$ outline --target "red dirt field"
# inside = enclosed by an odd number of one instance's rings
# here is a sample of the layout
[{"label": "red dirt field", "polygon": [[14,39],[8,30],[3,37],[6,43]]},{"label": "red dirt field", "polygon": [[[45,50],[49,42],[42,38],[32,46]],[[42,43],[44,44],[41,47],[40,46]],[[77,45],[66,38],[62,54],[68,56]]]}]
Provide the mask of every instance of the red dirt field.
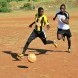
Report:
[{"label": "red dirt field", "polygon": [[[52,13],[53,12],[46,13],[48,17],[49,21],[51,25],[51,29],[49,30],[48,30],[45,28],[44,28],[46,32],[47,36],[48,39],[52,40],[56,40],[58,43],[58,48],[56,48],[52,45],[48,45],[44,46],[40,39],[38,38],[32,42],[27,51],[25,58],[20,61],[19,61],[15,59],[15,55],[18,53],[21,53],[24,45],[29,35],[32,31],[34,27],[32,28],[28,28],[28,25],[34,20],[34,16],[35,12],[29,12],[29,14],[28,14],[25,12],[17,12],[15,13],[8,13],[0,14],[0,78],[78,78],[78,42],[77,44],[78,36],[78,13],[70,12],[70,23],[72,34],[72,52],[70,53],[66,52],[67,48],[67,43],[63,42],[62,40],[60,41],[57,40],[56,36],[57,26],[57,22],[52,21],[53,15],[54,17],[54,12]],[[37,57],[37,61],[35,63],[31,63],[27,61],[27,55],[29,52],[33,52],[35,53]]]}]

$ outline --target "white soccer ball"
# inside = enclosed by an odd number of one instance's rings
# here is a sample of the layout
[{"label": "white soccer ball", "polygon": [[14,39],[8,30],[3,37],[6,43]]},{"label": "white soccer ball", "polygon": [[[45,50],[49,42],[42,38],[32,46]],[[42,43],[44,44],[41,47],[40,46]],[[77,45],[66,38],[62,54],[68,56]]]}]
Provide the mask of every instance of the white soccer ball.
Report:
[{"label": "white soccer ball", "polygon": [[30,53],[28,56],[28,61],[32,63],[34,63],[37,59],[36,55],[34,53]]}]

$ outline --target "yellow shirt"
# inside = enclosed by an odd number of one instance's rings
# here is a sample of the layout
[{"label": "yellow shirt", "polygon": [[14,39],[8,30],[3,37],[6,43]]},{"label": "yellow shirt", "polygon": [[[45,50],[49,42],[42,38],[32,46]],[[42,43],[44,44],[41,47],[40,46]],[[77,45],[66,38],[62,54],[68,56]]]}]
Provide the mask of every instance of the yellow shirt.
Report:
[{"label": "yellow shirt", "polygon": [[44,15],[43,15],[39,17],[37,13],[35,16],[35,30],[38,31],[42,31],[42,29],[44,26],[49,24],[46,16]]}]

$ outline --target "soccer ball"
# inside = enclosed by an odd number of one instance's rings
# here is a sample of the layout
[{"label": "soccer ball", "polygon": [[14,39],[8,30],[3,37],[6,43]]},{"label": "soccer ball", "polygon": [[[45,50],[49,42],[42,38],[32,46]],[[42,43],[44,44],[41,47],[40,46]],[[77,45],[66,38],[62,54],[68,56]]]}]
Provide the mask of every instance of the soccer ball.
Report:
[{"label": "soccer ball", "polygon": [[30,53],[30,55],[29,53],[27,58],[29,62],[34,63],[35,62],[37,58],[35,54],[34,53]]}]

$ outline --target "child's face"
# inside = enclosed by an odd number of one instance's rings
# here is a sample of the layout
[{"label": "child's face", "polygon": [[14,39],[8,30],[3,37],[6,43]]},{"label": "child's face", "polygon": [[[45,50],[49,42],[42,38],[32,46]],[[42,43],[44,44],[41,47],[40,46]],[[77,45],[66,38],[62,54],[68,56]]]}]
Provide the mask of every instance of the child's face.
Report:
[{"label": "child's face", "polygon": [[61,6],[60,9],[61,12],[65,12],[65,6]]},{"label": "child's face", "polygon": [[44,10],[42,10],[38,11],[39,16],[40,15],[43,15],[44,14]]}]

